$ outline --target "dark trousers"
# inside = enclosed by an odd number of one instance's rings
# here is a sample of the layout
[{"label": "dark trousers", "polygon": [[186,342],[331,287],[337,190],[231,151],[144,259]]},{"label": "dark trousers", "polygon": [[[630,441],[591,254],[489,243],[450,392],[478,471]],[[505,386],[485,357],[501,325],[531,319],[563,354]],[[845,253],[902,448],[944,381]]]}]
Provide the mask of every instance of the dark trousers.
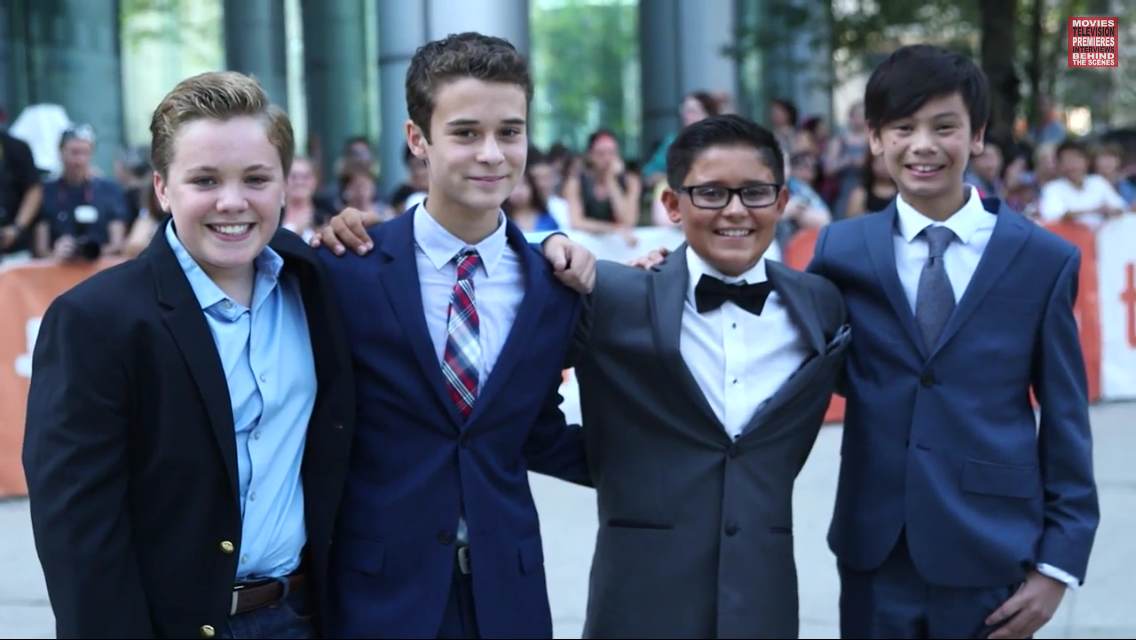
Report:
[{"label": "dark trousers", "polygon": [[442,639],[480,639],[474,605],[472,575],[461,571],[455,556],[454,568],[449,597],[437,638]]},{"label": "dark trousers", "polygon": [[218,629],[218,637],[244,640],[264,638],[283,639],[304,639],[316,637],[311,618],[311,609],[306,588],[302,587],[296,591],[289,594],[279,602],[247,612],[230,616],[222,629]]},{"label": "dark trousers", "polygon": [[840,609],[841,637],[846,638],[986,638],[996,627],[987,626],[983,621],[1013,594],[1018,585],[989,588],[966,588],[946,587],[929,584],[920,576],[911,558],[905,535],[901,534],[895,547],[880,568],[869,572],[859,572],[840,566],[841,586]]}]

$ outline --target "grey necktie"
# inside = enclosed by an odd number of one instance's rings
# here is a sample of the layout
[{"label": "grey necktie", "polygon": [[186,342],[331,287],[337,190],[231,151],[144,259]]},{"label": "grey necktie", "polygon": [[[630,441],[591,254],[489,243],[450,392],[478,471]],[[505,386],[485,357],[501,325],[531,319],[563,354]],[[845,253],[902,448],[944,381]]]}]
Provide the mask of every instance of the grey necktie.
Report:
[{"label": "grey necktie", "polygon": [[944,266],[943,256],[946,249],[956,236],[952,230],[941,226],[928,226],[921,233],[925,238],[929,246],[929,255],[920,275],[916,297],[915,316],[923,336],[928,351],[933,350],[955,306],[955,299],[953,290]]}]

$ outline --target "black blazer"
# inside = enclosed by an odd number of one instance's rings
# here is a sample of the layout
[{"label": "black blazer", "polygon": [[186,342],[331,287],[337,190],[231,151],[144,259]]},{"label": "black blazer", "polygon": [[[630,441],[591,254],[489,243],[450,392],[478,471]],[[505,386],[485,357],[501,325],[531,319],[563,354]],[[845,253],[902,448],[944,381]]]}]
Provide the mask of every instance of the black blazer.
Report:
[{"label": "black blazer", "polygon": [[[200,306],[165,237],[163,225],[146,251],[137,259],[99,273],[56,299],[44,315],[35,349],[23,455],[34,535],[60,637],[197,637],[206,624],[218,629],[228,615],[242,534],[234,428],[229,394],[217,349]],[[350,362],[336,305],[330,300],[325,271],[310,249],[291,232],[279,231],[269,245],[285,259],[284,271],[300,281],[317,370],[318,394],[308,429],[302,469],[308,542],[304,559],[317,616],[326,598],[326,574],[333,524],[343,487],[353,425],[353,387]]]}]

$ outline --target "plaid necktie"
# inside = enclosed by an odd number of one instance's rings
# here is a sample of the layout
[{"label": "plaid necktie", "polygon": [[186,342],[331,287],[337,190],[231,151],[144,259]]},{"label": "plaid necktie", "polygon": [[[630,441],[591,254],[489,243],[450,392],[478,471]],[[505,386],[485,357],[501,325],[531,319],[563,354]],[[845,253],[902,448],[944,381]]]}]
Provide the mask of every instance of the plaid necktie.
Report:
[{"label": "plaid necktie", "polygon": [[465,249],[455,257],[457,268],[457,280],[452,291],[447,324],[447,337],[442,366],[449,394],[455,406],[464,418],[469,418],[477,395],[479,375],[477,367],[481,360],[481,351],[479,339],[479,318],[475,305],[473,274],[480,262],[480,257],[475,250]]}]

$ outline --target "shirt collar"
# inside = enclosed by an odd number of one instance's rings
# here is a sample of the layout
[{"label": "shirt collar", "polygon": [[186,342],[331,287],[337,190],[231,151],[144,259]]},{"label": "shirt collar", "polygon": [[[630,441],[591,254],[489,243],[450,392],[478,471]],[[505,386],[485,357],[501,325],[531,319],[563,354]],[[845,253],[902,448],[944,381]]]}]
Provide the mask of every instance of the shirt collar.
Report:
[{"label": "shirt collar", "polygon": [[506,244],[506,226],[504,212],[498,211],[498,226],[490,235],[475,245],[470,245],[444,228],[427,209],[425,204],[420,204],[413,212],[414,239],[417,245],[424,253],[435,268],[440,271],[463,249],[472,248],[478,252],[482,266],[488,276],[492,276],[503,254]]},{"label": "shirt collar", "polygon": [[[200,305],[203,310],[227,300],[235,304],[229,297],[204,271],[180,241],[175,232],[172,222],[166,225],[165,236],[180,266],[185,274]],[[267,244],[254,261],[255,270],[258,277],[267,277],[274,281],[278,278],[284,264],[283,258]]]},{"label": "shirt collar", "polygon": [[995,225],[996,216],[984,208],[977,189],[967,186],[969,194],[962,207],[944,221],[940,222],[927,217],[905,201],[902,195],[897,195],[896,200],[898,231],[909,244],[927,227],[937,224],[951,229],[963,244],[969,243],[978,231],[991,228]]},{"label": "shirt collar", "polygon": [[739,276],[727,276],[706,262],[688,244],[685,254],[689,275],[687,296],[691,303],[695,303],[695,288],[702,275],[709,275],[730,284],[756,284],[767,280],[766,264],[764,255],[759,259],[756,264]]}]

